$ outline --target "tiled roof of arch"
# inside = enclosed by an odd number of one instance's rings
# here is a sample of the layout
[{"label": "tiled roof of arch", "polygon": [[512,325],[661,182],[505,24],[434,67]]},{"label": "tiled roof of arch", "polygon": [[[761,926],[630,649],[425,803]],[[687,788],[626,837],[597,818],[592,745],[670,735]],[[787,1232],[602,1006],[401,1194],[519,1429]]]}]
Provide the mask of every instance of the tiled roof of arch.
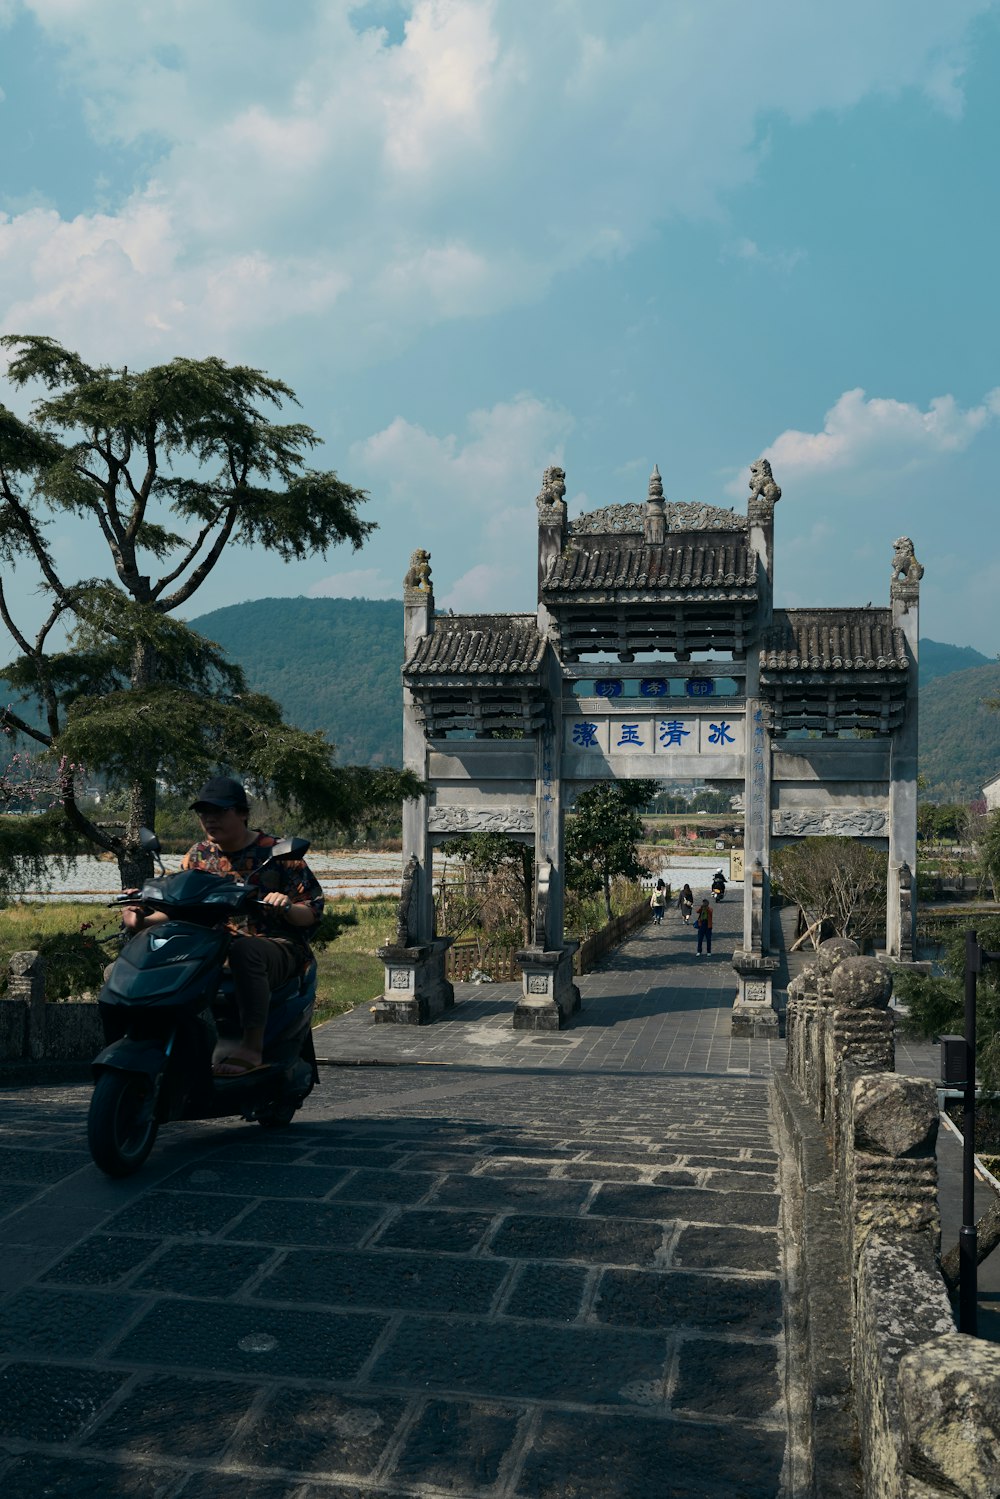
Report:
[{"label": "tiled roof of arch", "polygon": [[417,648],[402,668],[406,676],[532,675],[540,669],[547,642],[537,629],[535,615],[492,614],[440,616],[434,619],[432,632],[418,641]]},{"label": "tiled roof of arch", "polygon": [[755,596],[757,584],[757,553],[749,546],[746,532],[702,532],[668,533],[663,545],[647,545],[641,533],[600,536],[577,536],[554,562],[543,583],[543,594],[588,594],[611,591],[640,592],[666,592],[752,590]]},{"label": "tiled roof of arch", "polygon": [[909,669],[905,639],[901,630],[893,627],[890,608],[863,608],[802,610],[774,610],[773,624],[763,638],[760,657],[761,670],[766,673],[815,671],[900,672]]}]

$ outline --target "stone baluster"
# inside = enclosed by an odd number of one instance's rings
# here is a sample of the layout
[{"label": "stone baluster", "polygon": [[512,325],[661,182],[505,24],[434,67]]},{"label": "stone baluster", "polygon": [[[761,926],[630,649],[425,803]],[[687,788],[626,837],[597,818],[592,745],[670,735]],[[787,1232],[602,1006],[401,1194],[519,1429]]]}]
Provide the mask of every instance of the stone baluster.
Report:
[{"label": "stone baluster", "polygon": [[826,1025],[824,1064],[825,1101],[824,1120],[840,1178],[844,1164],[843,1133],[851,1088],[855,1078],[864,1073],[893,1073],[895,1068],[894,1017],[887,1009],[892,992],[892,973],[875,958],[852,956],[840,961],[829,976],[828,989],[830,1010]]}]

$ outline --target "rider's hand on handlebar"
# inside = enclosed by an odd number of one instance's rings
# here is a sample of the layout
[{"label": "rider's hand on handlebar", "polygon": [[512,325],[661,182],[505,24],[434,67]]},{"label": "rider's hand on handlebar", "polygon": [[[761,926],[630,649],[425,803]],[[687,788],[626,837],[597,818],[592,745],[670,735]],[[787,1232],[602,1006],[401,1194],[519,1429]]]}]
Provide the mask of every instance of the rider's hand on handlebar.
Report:
[{"label": "rider's hand on handlebar", "polygon": [[273,891],[259,897],[260,903],[265,904],[274,908],[280,912],[287,912],[292,907],[293,903],[287,895],[278,891]]}]

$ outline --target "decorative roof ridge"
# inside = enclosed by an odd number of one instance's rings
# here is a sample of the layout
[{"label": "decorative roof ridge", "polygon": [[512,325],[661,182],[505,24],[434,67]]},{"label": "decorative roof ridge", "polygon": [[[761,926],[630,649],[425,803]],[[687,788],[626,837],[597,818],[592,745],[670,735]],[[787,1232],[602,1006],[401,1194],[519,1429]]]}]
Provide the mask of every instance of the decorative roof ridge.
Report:
[{"label": "decorative roof ridge", "polygon": [[[748,530],[748,517],[734,510],[699,502],[663,501],[663,507],[668,540],[674,531],[698,531],[713,530],[738,532]],[[569,520],[568,531],[571,536],[619,534],[633,532],[642,535],[646,504],[620,503],[602,507]]]}]

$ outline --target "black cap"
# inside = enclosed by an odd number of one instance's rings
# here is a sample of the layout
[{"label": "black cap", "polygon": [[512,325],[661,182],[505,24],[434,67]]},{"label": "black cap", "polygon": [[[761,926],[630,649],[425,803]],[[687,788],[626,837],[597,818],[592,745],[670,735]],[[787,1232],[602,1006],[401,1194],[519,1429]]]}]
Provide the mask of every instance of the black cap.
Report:
[{"label": "black cap", "polygon": [[248,810],[248,803],[246,793],[242,784],[234,779],[222,776],[217,776],[210,779],[200,790],[196,799],[191,805],[192,810],[198,811],[205,807],[212,807],[227,810],[233,809],[241,811]]}]

